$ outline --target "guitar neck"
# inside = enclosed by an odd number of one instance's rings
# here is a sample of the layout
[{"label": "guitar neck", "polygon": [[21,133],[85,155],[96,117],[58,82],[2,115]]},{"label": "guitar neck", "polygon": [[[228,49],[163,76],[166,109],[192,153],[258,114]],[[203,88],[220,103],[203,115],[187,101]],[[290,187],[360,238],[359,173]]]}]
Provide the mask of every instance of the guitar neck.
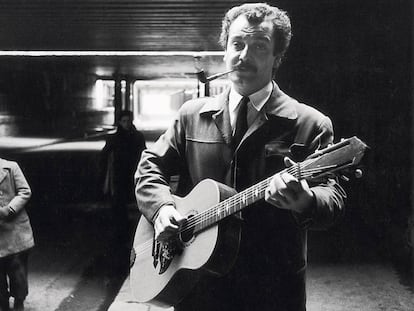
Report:
[{"label": "guitar neck", "polygon": [[[194,232],[197,233],[217,223],[227,217],[241,211],[245,208],[262,199],[265,197],[265,191],[274,176],[271,176],[256,184],[213,206],[207,210],[193,217],[196,219],[191,219],[190,225],[194,227]],[[313,164],[315,160],[304,160],[306,161],[294,165],[281,171],[280,173],[288,172],[289,173],[298,179],[309,179],[317,173],[321,171],[321,168],[309,168],[309,165]],[[324,167],[323,169],[331,169],[332,166],[328,167]]]},{"label": "guitar neck", "polygon": [[[361,160],[367,145],[355,137],[352,137],[330,146],[324,149],[317,151],[305,160],[281,171],[280,173],[288,172],[299,180],[303,179],[310,181],[335,175],[345,169],[353,167]],[[265,197],[265,191],[274,176],[271,176],[260,182],[215,205],[203,212],[194,216],[183,226],[182,231],[192,229],[194,233],[199,232],[240,211]]]},{"label": "guitar neck", "polygon": [[196,233],[202,231],[207,228],[217,223],[225,218],[229,216],[237,213],[241,211],[245,208],[262,199],[265,197],[265,190],[269,184],[273,176],[272,176],[246,189],[215,205],[202,213],[195,216],[191,219],[190,224],[194,226],[194,232]]}]

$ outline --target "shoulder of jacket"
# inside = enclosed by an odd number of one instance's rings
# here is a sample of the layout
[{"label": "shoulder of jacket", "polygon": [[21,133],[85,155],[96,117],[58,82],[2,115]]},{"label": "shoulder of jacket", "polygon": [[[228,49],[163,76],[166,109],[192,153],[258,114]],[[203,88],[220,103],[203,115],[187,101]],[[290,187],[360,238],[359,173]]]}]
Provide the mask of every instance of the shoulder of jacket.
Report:
[{"label": "shoulder of jacket", "polygon": [[214,103],[217,101],[217,97],[204,97],[200,98],[192,99],[188,101],[187,101],[181,106],[179,110],[179,114],[183,116],[196,115],[200,113],[207,104]]},{"label": "shoulder of jacket", "polygon": [[107,135],[106,140],[107,143],[112,143],[115,139],[116,141],[117,135],[118,137],[117,132],[113,133],[111,133]]},{"label": "shoulder of jacket", "polygon": [[180,110],[187,111],[197,111],[201,109],[205,104],[215,100],[215,97],[202,97],[200,98],[192,99],[185,102],[180,109]]},{"label": "shoulder of jacket", "polygon": [[293,104],[298,108],[296,108],[299,114],[303,114],[307,116],[312,116],[316,118],[325,118],[327,117],[324,113],[317,109],[307,104],[299,102],[295,100],[294,99]]},{"label": "shoulder of jacket", "polygon": [[7,160],[2,158],[0,160],[0,167],[5,168],[13,168],[18,167],[18,166],[17,162],[11,160]]}]

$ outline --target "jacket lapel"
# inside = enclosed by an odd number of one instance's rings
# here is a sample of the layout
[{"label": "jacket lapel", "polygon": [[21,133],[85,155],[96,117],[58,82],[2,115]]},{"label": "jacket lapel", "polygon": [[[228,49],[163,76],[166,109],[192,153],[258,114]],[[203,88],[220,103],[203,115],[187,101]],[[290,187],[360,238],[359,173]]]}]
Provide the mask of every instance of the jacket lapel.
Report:
[{"label": "jacket lapel", "polygon": [[257,117],[254,121],[250,126],[245,136],[242,141],[249,137],[266,123],[269,119],[269,117],[277,117],[295,120],[297,117],[297,112],[295,108],[291,103],[295,100],[287,95],[281,91],[275,82],[272,93],[268,100],[259,113]]},{"label": "jacket lapel", "polygon": [[[240,143],[240,144],[265,124],[269,119],[269,117],[276,117],[294,120],[297,118],[297,112],[294,105],[292,105],[292,101],[296,101],[280,90],[277,84],[273,82],[273,90],[271,95],[266,103],[259,113],[258,116],[250,126]],[[210,114],[223,137],[224,141],[229,145],[231,144],[232,134],[232,130],[230,120],[230,116],[228,104],[228,100],[230,89],[228,88],[227,90],[216,97],[209,99],[200,111],[200,114]]]},{"label": "jacket lapel", "polygon": [[231,142],[232,134],[232,130],[230,121],[230,117],[228,105],[228,99],[229,89],[214,98],[211,98],[203,107],[200,111],[200,114],[210,114],[217,127],[222,135],[225,142],[229,145]]},{"label": "jacket lapel", "polygon": [[7,171],[6,168],[8,167],[3,159],[0,159],[0,183],[2,182],[7,175]]}]

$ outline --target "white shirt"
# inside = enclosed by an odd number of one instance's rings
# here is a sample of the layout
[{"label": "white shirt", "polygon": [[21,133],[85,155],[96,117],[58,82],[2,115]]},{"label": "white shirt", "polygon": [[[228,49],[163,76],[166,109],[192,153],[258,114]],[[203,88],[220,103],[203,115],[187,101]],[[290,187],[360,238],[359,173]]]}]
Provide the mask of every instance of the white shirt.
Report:
[{"label": "white shirt", "polygon": [[[258,91],[248,96],[249,100],[247,108],[247,114],[248,126],[250,126],[257,117],[259,112],[263,107],[271,95],[273,88],[273,84],[271,80],[267,85]],[[235,130],[236,117],[239,110],[239,103],[243,96],[236,92],[232,86],[229,95],[229,106],[230,120],[233,131]]]}]

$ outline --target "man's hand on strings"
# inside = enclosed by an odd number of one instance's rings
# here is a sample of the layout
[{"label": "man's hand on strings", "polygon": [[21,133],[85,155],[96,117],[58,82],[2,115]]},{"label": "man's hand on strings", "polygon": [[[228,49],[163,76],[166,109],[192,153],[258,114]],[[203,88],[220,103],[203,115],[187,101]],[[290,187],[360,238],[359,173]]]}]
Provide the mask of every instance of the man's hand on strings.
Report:
[{"label": "man's hand on strings", "polygon": [[159,211],[154,223],[155,238],[160,241],[166,241],[177,233],[180,227],[187,219],[181,215],[175,208],[173,205],[163,205]]},{"label": "man's hand on strings", "polygon": [[[305,179],[299,180],[289,173],[285,172],[274,175],[265,191],[265,200],[269,203],[279,208],[284,209],[291,210],[300,214],[308,211],[313,206],[314,200],[314,194],[310,189],[308,184]],[[286,167],[291,167],[296,163],[287,157],[284,160]]]}]

